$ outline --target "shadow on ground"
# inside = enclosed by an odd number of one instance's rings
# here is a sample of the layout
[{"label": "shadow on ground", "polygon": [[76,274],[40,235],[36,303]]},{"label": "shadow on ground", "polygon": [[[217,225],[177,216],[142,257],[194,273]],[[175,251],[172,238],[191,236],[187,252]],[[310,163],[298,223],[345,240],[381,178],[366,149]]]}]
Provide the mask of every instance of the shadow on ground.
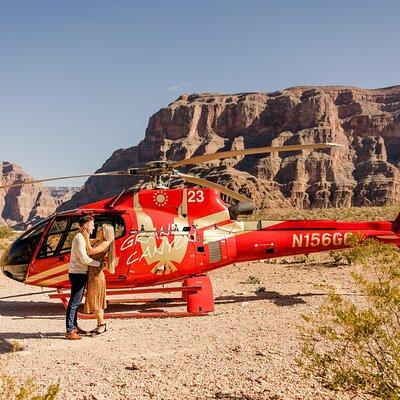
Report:
[{"label": "shadow on ground", "polygon": [[[40,301],[24,301],[0,300],[0,315],[11,317],[31,319],[62,319],[65,315],[65,307],[60,303]],[[306,304],[306,298],[313,296],[326,296],[322,293],[309,293],[281,294],[275,291],[263,291],[250,295],[234,295],[220,296],[215,299],[215,305],[233,304],[238,303],[258,301],[271,301],[276,305],[282,307],[300,304]],[[179,309],[186,309],[185,303],[176,298],[171,301],[167,299],[158,299],[158,301],[153,301],[147,304],[108,304],[107,312],[115,313],[128,311],[141,313],[150,312],[161,312],[166,309],[169,311],[174,311]],[[12,299],[12,296],[7,297]]]},{"label": "shadow on ground", "polygon": [[20,301],[0,300],[0,316],[7,316],[23,318],[32,318],[37,319],[62,317],[65,313],[65,309],[60,302],[60,304],[48,302],[40,301],[39,302],[33,301]]},{"label": "shadow on ground", "polygon": [[276,305],[281,307],[307,303],[302,297],[319,296],[325,296],[321,293],[302,293],[283,295],[278,292],[274,291],[263,291],[254,295],[246,296],[239,296],[235,295],[227,296],[221,296],[215,299],[215,304],[227,304],[241,302],[246,302],[266,300],[270,300]]}]

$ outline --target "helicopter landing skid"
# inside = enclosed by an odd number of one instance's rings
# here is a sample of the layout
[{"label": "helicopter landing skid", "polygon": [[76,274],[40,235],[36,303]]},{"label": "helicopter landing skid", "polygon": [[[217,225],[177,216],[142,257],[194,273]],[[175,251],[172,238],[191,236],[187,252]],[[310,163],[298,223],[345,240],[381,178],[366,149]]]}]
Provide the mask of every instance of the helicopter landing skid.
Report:
[{"label": "helicopter landing skid", "polygon": [[[138,303],[147,304],[151,303],[160,306],[172,303],[186,303],[187,311],[182,311],[172,312],[168,311],[146,312],[137,311],[123,312],[105,312],[104,317],[108,319],[121,318],[159,318],[174,317],[203,316],[210,312],[214,311],[214,300],[212,287],[209,277],[205,275],[201,275],[185,279],[181,287],[143,288],[121,289],[110,289],[106,291],[107,298],[114,296],[132,295],[150,293],[181,293],[181,298],[124,298],[108,299],[108,304],[133,304]],[[68,307],[69,292],[65,292],[59,288],[56,294],[49,294],[50,299],[59,298],[65,307]],[[78,312],[78,317],[84,319],[94,319],[95,315]]]}]

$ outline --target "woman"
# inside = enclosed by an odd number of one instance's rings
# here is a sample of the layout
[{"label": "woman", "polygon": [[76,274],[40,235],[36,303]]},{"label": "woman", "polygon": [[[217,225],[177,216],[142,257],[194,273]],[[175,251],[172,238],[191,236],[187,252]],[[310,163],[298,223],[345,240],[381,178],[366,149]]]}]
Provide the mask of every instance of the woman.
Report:
[{"label": "woman", "polygon": [[97,320],[97,328],[90,332],[94,335],[98,335],[103,333],[107,330],[104,318],[104,310],[106,307],[106,282],[103,268],[111,273],[115,273],[115,267],[118,262],[115,253],[115,245],[114,241],[115,237],[114,228],[108,224],[104,224],[98,231],[98,242],[94,247],[90,242],[89,235],[85,234],[85,238],[87,249],[87,253],[94,259],[103,261],[100,267],[95,267],[89,266],[88,271],[88,279],[84,309],[84,313],[90,314],[94,314]]}]

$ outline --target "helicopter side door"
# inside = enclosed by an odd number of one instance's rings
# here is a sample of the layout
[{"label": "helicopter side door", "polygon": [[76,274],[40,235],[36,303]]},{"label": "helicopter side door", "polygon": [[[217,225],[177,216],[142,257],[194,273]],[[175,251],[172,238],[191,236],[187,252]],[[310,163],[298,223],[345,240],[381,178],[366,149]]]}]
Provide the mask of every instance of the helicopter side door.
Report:
[{"label": "helicopter side door", "polygon": [[70,257],[70,252],[72,240],[78,231],[79,227],[78,219],[70,216],[62,216],[55,218],[47,232],[43,238],[39,249],[36,254],[36,256],[30,266],[26,283],[37,286],[52,287],[67,287],[69,284],[68,272]]},{"label": "helicopter side door", "polygon": [[[69,287],[69,281],[68,273],[72,241],[79,230],[79,215],[65,215],[56,217],[42,240],[41,245],[34,260],[31,264],[26,282],[32,285],[50,287]],[[95,238],[98,227],[105,223],[109,223],[114,227],[115,233],[115,245],[118,250],[119,240],[124,234],[125,230],[125,224],[123,218],[119,215],[102,214],[100,215],[95,215],[95,230],[92,235]],[[107,283],[112,283],[121,281],[118,269],[116,274],[106,274]],[[126,279],[126,270],[124,272],[122,280]]]}]

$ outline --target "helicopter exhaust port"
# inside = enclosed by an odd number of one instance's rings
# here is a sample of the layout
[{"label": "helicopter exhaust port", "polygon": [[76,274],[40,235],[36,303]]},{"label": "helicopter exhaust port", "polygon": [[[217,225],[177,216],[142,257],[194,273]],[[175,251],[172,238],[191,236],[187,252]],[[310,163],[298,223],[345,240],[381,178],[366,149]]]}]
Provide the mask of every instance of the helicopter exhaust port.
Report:
[{"label": "helicopter exhaust port", "polygon": [[239,203],[233,205],[228,208],[230,216],[231,219],[235,220],[238,216],[243,215],[250,215],[253,213],[254,209],[254,203],[252,202],[237,202]]}]

